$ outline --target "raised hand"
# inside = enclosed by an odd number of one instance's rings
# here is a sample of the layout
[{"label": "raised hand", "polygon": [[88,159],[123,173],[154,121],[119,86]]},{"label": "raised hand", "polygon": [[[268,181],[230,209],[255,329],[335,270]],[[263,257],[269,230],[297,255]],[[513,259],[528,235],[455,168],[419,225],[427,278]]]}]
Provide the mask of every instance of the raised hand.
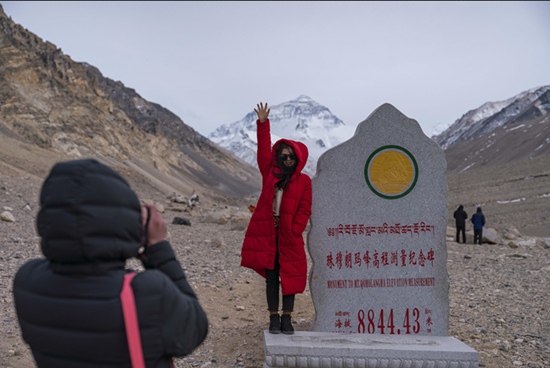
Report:
[{"label": "raised hand", "polygon": [[258,120],[262,123],[266,121],[268,117],[270,110],[269,108],[268,110],[268,105],[266,102],[264,107],[264,104],[260,102],[257,106],[258,109],[254,109],[258,117]]}]

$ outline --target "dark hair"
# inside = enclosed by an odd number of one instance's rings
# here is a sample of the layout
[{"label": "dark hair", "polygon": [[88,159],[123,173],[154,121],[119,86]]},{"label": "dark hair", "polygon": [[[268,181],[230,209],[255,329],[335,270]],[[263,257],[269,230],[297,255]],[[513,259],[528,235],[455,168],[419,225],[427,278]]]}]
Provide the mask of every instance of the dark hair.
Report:
[{"label": "dark hair", "polygon": [[277,188],[284,189],[289,181],[297,166],[298,162],[298,158],[296,158],[295,164],[291,167],[286,166],[281,159],[280,156],[283,149],[288,148],[292,150],[295,154],[294,148],[286,143],[279,143],[276,148],[276,154],[275,158],[276,162],[276,166],[281,170],[278,173],[275,169],[273,172],[273,175],[280,180],[276,184]]}]

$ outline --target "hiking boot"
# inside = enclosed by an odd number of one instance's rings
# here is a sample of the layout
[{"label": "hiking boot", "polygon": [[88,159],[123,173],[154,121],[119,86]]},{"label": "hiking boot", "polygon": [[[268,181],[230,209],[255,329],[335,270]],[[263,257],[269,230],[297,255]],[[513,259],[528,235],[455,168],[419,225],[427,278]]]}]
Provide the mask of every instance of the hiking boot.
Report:
[{"label": "hiking boot", "polygon": [[270,319],[269,332],[273,334],[277,334],[281,333],[281,320],[279,314],[272,314],[271,316],[270,314]]},{"label": "hiking boot", "polygon": [[294,334],[294,329],[291,322],[291,315],[289,314],[283,314],[281,318],[281,330],[283,334]]}]

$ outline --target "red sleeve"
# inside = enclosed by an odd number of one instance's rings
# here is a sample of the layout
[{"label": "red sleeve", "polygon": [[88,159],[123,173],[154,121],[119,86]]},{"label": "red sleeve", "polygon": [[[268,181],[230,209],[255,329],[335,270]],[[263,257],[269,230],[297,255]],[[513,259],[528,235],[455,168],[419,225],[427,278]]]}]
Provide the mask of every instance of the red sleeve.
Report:
[{"label": "red sleeve", "polygon": [[257,152],[257,160],[260,173],[264,176],[268,174],[272,163],[271,145],[270,122],[268,118],[265,122],[261,123],[257,119],[257,145],[258,143]]}]

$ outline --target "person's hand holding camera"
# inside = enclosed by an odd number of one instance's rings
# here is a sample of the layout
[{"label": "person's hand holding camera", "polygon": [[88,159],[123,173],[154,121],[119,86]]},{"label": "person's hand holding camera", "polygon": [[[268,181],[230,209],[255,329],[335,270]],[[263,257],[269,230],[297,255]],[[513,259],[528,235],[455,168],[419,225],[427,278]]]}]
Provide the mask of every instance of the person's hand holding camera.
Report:
[{"label": "person's hand holding camera", "polygon": [[165,240],[167,235],[167,227],[165,222],[160,214],[157,210],[155,206],[150,204],[144,204],[141,208],[142,213],[143,233],[145,237],[146,244],[143,245],[148,246],[157,244],[160,242]]}]

